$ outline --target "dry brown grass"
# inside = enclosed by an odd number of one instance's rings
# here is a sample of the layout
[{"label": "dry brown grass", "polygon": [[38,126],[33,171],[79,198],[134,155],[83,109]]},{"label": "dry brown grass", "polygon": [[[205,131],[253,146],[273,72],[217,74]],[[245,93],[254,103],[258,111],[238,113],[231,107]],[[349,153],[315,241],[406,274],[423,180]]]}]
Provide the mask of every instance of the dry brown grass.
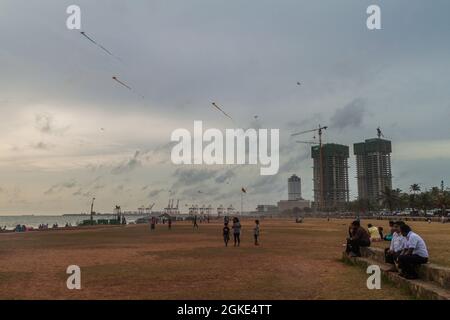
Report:
[{"label": "dry brown grass", "polygon": [[[349,220],[332,220],[306,219],[304,223],[298,225],[292,220],[274,220],[266,219],[261,221],[261,246],[255,247],[252,241],[252,221],[243,221],[242,247],[224,247],[221,234],[222,223],[201,224],[199,231],[194,231],[189,223],[176,223],[170,232],[165,225],[158,225],[155,232],[150,232],[147,225],[120,227],[107,227],[95,230],[85,229],[69,231],[35,232],[20,234],[0,234],[0,298],[5,299],[409,299],[404,292],[383,282],[382,290],[367,290],[366,285],[367,276],[363,270],[341,263],[340,258]],[[66,288],[66,267],[73,264],[80,265],[82,273],[82,290],[72,292]],[[421,232],[429,229],[431,252],[444,248],[432,231],[434,227],[423,224],[417,224],[417,230]],[[449,232],[448,227],[435,225],[437,229]]]}]

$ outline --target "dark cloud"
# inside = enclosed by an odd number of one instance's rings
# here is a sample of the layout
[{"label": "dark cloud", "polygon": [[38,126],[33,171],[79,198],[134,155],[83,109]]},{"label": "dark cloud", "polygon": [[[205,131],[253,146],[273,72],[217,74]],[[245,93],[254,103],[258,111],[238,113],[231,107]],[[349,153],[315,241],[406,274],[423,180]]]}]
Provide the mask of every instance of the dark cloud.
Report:
[{"label": "dark cloud", "polygon": [[132,158],[123,163],[120,164],[112,169],[111,172],[112,174],[117,175],[130,172],[137,168],[141,167],[142,165],[140,158],[140,151],[136,151]]},{"label": "dark cloud", "polygon": [[335,128],[342,130],[348,127],[360,127],[364,119],[364,117],[367,111],[366,108],[366,104],[364,100],[360,98],[356,98],[344,107],[337,110],[331,119],[330,127]]},{"label": "dark cloud", "polygon": [[231,179],[231,178],[235,177],[235,173],[234,173],[233,169],[230,169],[224,172],[224,173],[219,175],[215,178],[215,182],[218,183],[223,183]]},{"label": "dark cloud", "polygon": [[155,189],[157,190],[153,190],[148,193],[148,197],[151,198],[157,197],[160,194],[166,190],[164,189]]},{"label": "dark cloud", "polygon": [[182,186],[189,186],[204,182],[208,180],[213,178],[218,173],[215,171],[206,169],[184,168],[178,168],[172,175],[177,181],[172,188]]},{"label": "dark cloud", "polygon": [[277,174],[279,175],[265,176],[261,176],[255,179],[255,182],[248,187],[248,192],[256,193],[257,194],[266,193],[270,193],[272,194],[278,192],[283,189],[284,185],[284,182],[282,178],[284,176]]},{"label": "dark cloud", "polygon": [[44,192],[45,195],[49,195],[58,193],[63,191],[64,190],[71,189],[77,186],[77,182],[75,180],[71,180],[69,181],[61,183],[57,184],[56,184],[52,186]]}]

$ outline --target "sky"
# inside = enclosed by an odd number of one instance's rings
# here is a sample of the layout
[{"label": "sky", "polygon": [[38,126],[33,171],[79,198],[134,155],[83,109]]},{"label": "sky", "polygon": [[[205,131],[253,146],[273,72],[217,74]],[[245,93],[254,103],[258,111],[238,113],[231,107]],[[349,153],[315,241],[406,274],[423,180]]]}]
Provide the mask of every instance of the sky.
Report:
[{"label": "sky", "polygon": [[[0,215],[86,213],[94,196],[97,212],[111,212],[116,203],[127,211],[155,203],[154,209],[163,209],[171,198],[180,199],[182,209],[193,203],[240,207],[240,187],[246,187],[245,210],[253,210],[257,204],[274,204],[281,199],[287,199],[287,178],[294,173],[301,177],[303,198],[312,199],[312,162],[309,146],[295,143],[292,133],[314,128],[320,124],[330,126],[324,136],[325,142],[350,145],[375,136],[378,125],[393,145],[392,164],[394,186],[406,191],[412,183],[419,183],[423,190],[450,181],[450,40],[450,2],[446,0],[346,1],[256,0],[166,0],[150,1],[88,0],[50,1],[1,0],[0,6],[0,107],[2,114],[0,132]],[[170,159],[172,131],[181,127],[192,131],[194,120],[201,120],[206,128],[275,128],[280,130],[280,169],[277,175],[261,176],[257,165],[173,165]],[[79,31],[66,29],[67,7],[74,4],[81,8],[81,29],[116,56],[111,56],[82,36]],[[366,8],[374,3],[381,7],[382,30],[368,30]],[[357,198],[355,158],[349,158],[350,198]],[[230,120],[210,105],[216,101],[235,121]],[[112,80],[115,75],[135,90],[130,91]],[[313,136],[304,135],[304,140],[311,140]]]}]

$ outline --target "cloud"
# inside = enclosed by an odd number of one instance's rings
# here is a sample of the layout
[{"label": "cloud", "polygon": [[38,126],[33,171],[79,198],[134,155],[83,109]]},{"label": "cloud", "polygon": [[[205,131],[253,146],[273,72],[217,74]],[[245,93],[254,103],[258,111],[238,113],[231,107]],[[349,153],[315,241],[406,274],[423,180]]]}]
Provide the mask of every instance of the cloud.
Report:
[{"label": "cloud", "polygon": [[166,190],[164,189],[155,189],[157,190],[153,190],[148,193],[148,197],[151,198],[157,197],[160,194],[164,191]]},{"label": "cloud", "polygon": [[132,158],[125,162],[118,165],[111,170],[111,174],[117,175],[131,172],[131,171],[142,166],[141,160],[139,159],[140,155],[140,151],[136,151]]},{"label": "cloud", "polygon": [[48,144],[41,141],[41,142],[36,143],[31,145],[32,147],[33,148],[39,150],[47,150],[51,149],[51,145]]},{"label": "cloud", "polygon": [[[416,181],[428,181],[434,165],[444,178],[449,176],[448,143],[439,141],[450,136],[448,124],[450,93],[447,87],[450,80],[449,42],[445,41],[450,21],[447,17],[450,1],[414,1],[413,10],[407,10],[411,0],[386,1],[386,23],[391,30],[369,37],[362,16],[365,12],[360,0],[338,1],[281,1],[275,9],[270,1],[250,0],[251,5],[242,6],[232,1],[170,1],[162,5],[141,1],[112,1],[108,7],[82,0],[92,16],[102,17],[88,21],[90,29],[127,63],[121,67],[75,33],[56,26],[52,21],[61,21],[61,10],[49,1],[40,1],[37,15],[26,1],[2,0],[0,7],[0,29],[15,31],[3,33],[0,54],[2,65],[0,108],[6,114],[0,130],[0,171],[3,186],[9,190],[17,184],[33,205],[28,208],[4,205],[0,210],[10,213],[61,212],[78,212],[82,197],[98,196],[97,205],[108,211],[119,195],[114,188],[120,183],[136,192],[120,200],[136,207],[151,193],[157,203],[168,197],[167,191],[173,185],[173,197],[188,194],[203,200],[217,198],[217,202],[237,205],[241,186],[254,186],[259,195],[249,189],[248,202],[279,200],[278,189],[287,186],[286,180],[293,172],[303,177],[305,198],[312,198],[312,172],[309,146],[296,144],[290,133],[316,128],[319,123],[330,127],[323,141],[350,144],[373,136],[376,127],[381,126],[393,144],[393,172],[399,172],[405,159],[420,158],[407,168]],[[191,128],[194,120],[203,120],[206,128],[280,128],[281,143],[279,176],[261,179],[256,166],[231,167],[184,167],[194,170],[187,173],[170,162],[170,133],[177,128]],[[146,100],[113,85],[110,72],[114,64],[136,91],[145,92]],[[237,121],[233,124],[211,108],[210,101],[218,101]],[[69,189],[57,186],[60,181],[68,181],[75,176],[79,184]],[[42,194],[44,190],[56,193],[61,188],[57,201]],[[350,171],[355,169],[354,155],[349,158]],[[356,194],[356,179],[352,177],[350,188]],[[301,136],[297,140],[312,140],[312,133]],[[90,182],[98,173],[104,177],[100,182]],[[410,182],[402,176],[398,181],[398,187]],[[150,11],[152,28],[145,28]],[[105,23],[106,19],[124,23]],[[205,195],[213,189],[217,195]],[[206,192],[203,196],[195,193],[199,190]],[[412,145],[401,145],[410,140]]]},{"label": "cloud", "polygon": [[183,186],[189,186],[193,184],[197,184],[201,182],[204,182],[214,177],[218,173],[215,171],[206,169],[202,169],[188,168],[190,169],[183,168],[179,168],[171,175],[176,178],[178,182],[174,185]]},{"label": "cloud", "polygon": [[337,110],[331,119],[330,127],[337,128],[340,130],[342,130],[348,127],[360,127],[363,121],[364,117],[366,113],[365,100],[358,98],[352,101],[344,107]]},{"label": "cloud", "polygon": [[44,113],[35,115],[35,128],[42,133],[52,135],[60,135],[62,134],[69,129],[69,126],[62,127],[55,124],[55,122],[54,118],[51,114]]},{"label": "cloud", "polygon": [[304,119],[298,120],[291,120],[287,122],[286,126],[290,129],[292,128],[294,130],[300,131],[307,130],[315,128],[318,124],[324,120],[323,115],[319,113],[315,113],[310,116],[305,117]]},{"label": "cloud", "polygon": [[44,192],[45,195],[49,195],[61,192],[64,190],[69,189],[71,189],[77,186],[77,182],[75,180],[72,180],[65,182],[57,184],[56,184],[52,186]]},{"label": "cloud", "polygon": [[218,183],[223,183],[232,178],[235,177],[235,174],[233,170],[231,169],[230,169],[225,172],[226,173],[221,174],[215,178],[215,182]]}]

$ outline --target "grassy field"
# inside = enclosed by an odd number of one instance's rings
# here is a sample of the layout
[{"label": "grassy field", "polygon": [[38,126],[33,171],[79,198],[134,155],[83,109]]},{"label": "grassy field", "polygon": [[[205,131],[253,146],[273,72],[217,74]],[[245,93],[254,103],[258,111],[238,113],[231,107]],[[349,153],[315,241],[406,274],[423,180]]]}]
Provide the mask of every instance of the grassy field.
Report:
[{"label": "grassy field", "polygon": [[[291,220],[278,220],[266,219],[261,221],[261,246],[255,247],[252,241],[252,221],[244,221],[241,247],[224,247],[221,232],[222,225],[219,221],[201,225],[194,232],[190,223],[174,223],[173,228],[170,232],[165,225],[158,225],[156,231],[150,232],[148,225],[136,225],[67,231],[32,232],[21,234],[0,234],[0,299],[7,299],[410,299],[406,293],[383,282],[382,290],[368,290],[366,286],[367,275],[362,269],[344,264],[340,260],[349,220],[331,220],[307,219],[300,225]],[[412,223],[413,228],[422,234],[429,243],[433,262],[449,265],[450,225],[421,223]],[[82,290],[71,290],[66,289],[66,267],[73,264],[81,267]],[[387,231],[387,220],[381,223]]]}]

